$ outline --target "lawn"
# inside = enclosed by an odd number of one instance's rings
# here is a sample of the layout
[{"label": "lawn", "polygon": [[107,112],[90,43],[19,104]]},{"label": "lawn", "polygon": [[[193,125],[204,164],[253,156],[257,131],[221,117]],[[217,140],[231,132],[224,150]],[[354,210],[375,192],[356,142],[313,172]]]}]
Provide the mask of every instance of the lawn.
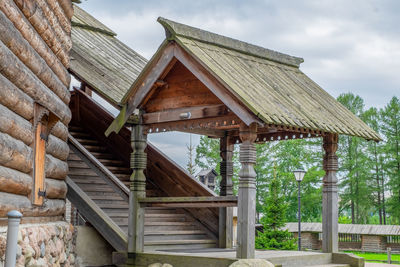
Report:
[{"label": "lawn", "polygon": [[[350,253],[351,253],[364,258],[367,260],[382,260],[387,261],[387,254],[385,253],[377,253],[367,252],[349,251],[345,251],[343,252]],[[392,254],[391,257],[392,261],[396,261],[400,262],[400,255],[398,254]]]}]

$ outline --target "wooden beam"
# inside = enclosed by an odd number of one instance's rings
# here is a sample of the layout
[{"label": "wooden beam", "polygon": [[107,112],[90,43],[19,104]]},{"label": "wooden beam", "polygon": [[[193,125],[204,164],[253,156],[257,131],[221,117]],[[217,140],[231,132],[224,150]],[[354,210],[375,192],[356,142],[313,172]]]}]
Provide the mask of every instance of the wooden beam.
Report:
[{"label": "wooden beam", "polygon": [[[225,116],[214,117],[206,118],[201,118],[193,120],[185,120],[170,122],[166,122],[146,125],[145,128],[146,133],[153,133],[171,131],[183,131],[185,132],[197,130],[200,132],[204,129],[217,131],[214,133],[218,133],[217,137],[223,137],[224,130],[229,129],[237,129],[241,122],[236,115],[227,115]],[[218,127],[222,127],[223,125],[226,129],[218,129]]]},{"label": "wooden beam", "polygon": [[191,120],[213,117],[224,116],[229,114],[228,108],[224,105],[213,105],[211,106],[201,106],[186,108],[182,108],[163,111],[161,112],[147,113],[142,116],[144,125],[149,124],[161,123],[166,122],[176,121]]},{"label": "wooden beam", "polygon": [[146,198],[142,198],[138,199],[139,203],[147,207],[162,207],[191,208],[199,208],[222,207],[233,207],[237,206],[237,197],[233,196],[224,196],[222,197],[164,197]]}]

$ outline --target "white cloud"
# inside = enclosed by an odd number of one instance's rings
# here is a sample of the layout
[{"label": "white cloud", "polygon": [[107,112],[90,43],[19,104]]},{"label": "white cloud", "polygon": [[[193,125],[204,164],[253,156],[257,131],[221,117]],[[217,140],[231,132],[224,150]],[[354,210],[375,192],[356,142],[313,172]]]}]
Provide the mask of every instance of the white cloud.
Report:
[{"label": "white cloud", "polygon": [[[312,0],[298,1],[263,1],[259,0],[253,1],[226,0],[216,1],[207,0],[201,1],[186,1],[182,0],[168,1],[154,0],[140,1],[107,1],[85,1],[81,6],[116,32],[122,41],[147,58],[151,57],[165,37],[163,27],[156,22],[157,17],[161,16],[180,22],[292,55],[303,57],[306,61],[301,65],[302,70],[331,94],[336,97],[341,93],[352,92],[359,95],[365,100],[367,107],[372,106],[383,107],[393,95],[400,96],[400,37],[398,30],[400,19],[398,12],[400,8],[400,0],[361,0],[349,1],[345,0],[329,1]],[[189,139],[173,135],[166,137],[154,137],[156,143],[166,154],[171,155],[181,164],[186,164],[185,145]]]}]

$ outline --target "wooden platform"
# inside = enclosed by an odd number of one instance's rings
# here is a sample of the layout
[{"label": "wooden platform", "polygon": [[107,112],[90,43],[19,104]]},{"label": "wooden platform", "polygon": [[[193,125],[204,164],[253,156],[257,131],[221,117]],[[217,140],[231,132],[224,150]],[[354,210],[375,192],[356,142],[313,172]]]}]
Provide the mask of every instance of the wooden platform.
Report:
[{"label": "wooden platform", "polygon": [[[203,267],[227,267],[234,262],[237,261],[235,249],[224,249],[213,248],[209,249],[199,249],[167,251],[160,251],[149,253],[139,253],[135,255],[130,255],[129,260],[126,253],[114,253],[113,258],[113,262],[118,266],[136,266],[138,267],[147,266],[153,263],[168,263],[176,267],[202,266]],[[364,266],[364,259],[353,255],[342,253],[328,253],[301,251],[290,251],[256,250],[256,258],[268,260],[276,266],[289,267],[312,266],[322,266],[359,267]],[[129,264],[127,265],[122,264],[128,260]]]}]

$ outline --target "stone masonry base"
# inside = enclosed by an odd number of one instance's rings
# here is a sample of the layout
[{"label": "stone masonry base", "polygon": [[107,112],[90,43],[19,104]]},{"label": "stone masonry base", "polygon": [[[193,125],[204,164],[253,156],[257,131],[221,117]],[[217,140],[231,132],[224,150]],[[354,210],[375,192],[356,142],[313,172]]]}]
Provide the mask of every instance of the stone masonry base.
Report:
[{"label": "stone masonry base", "polygon": [[[75,260],[73,238],[74,229],[72,225],[66,222],[52,222],[54,223],[36,224],[30,224],[20,225],[18,237],[17,254],[17,258],[16,267],[46,267],[50,266],[59,267],[66,267],[75,266]],[[0,227],[0,267],[2,267],[4,263],[6,245],[7,227]]]}]

